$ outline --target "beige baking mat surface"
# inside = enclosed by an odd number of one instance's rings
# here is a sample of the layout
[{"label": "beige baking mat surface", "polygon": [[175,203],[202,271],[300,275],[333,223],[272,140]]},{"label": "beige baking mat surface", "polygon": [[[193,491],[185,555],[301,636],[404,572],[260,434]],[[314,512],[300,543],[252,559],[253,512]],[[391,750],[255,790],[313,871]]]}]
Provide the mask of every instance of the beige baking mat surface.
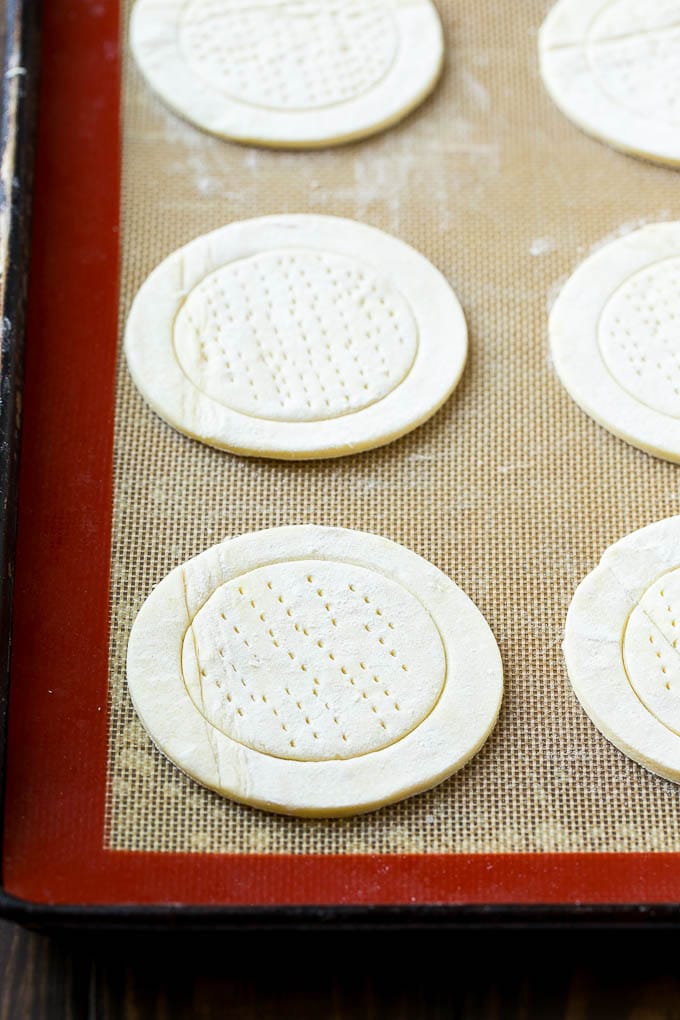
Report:
[{"label": "beige baking mat surface", "polygon": [[[144,85],[127,52],[124,85],[123,235],[121,329],[136,289],[162,257],[203,232],[237,219],[278,212],[312,212],[356,218],[395,234],[420,250],[450,279],[468,315],[471,345],[469,365],[457,393],[431,422],[387,448],[336,461],[292,464],[242,459],[208,449],[172,431],[145,406],[120,362],[117,393],[112,584],[111,701],[106,845],[116,849],[207,852],[334,853],[675,850],[680,848],[680,789],[647,773],[610,746],[584,715],[568,685],[560,649],[564,617],[574,588],[613,540],[653,520],[680,512],[679,469],[632,449],[585,418],[563,391],[550,367],[545,334],[549,304],[560,283],[593,246],[644,222],[680,217],[679,175],[615,153],[583,135],[560,115],[541,88],[536,59],[536,32],[550,4],[545,0],[440,0],[449,54],[446,71],[434,96],[397,129],[350,147],[316,153],[281,153],[242,148],[206,136],[168,112]],[[310,821],[271,816],[224,801],[186,778],[156,751],[137,720],[126,692],[124,662],[129,627],[148,592],[172,567],[226,536],[277,525],[307,521],[378,532],[417,551],[457,581],[483,611],[502,649],[507,690],[500,722],[488,744],[466,769],[431,792],[370,815],[348,820]]]}]

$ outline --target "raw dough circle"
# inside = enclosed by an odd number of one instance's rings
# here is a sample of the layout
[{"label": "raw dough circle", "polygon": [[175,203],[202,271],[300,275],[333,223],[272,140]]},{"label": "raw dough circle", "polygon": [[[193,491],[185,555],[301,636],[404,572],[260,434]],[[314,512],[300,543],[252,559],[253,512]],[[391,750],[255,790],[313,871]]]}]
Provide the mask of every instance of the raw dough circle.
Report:
[{"label": "raw dough circle", "polygon": [[161,751],[192,778],[230,798],[276,812],[314,816],[344,815],[370,810],[433,787],[461,767],[478,751],[495,725],[502,695],[502,668],[498,648],[486,622],[469,598],[442,572],[406,548],[372,534],[314,526],[292,526],[247,534],[213,547],[172,571],[154,590],[140,610],[129,639],[127,666],[129,690],[141,721]]},{"label": "raw dough circle", "polygon": [[441,24],[432,0],[402,0],[395,4],[380,0],[268,0],[262,4],[240,0],[137,0],[132,16],[130,37],[133,54],[150,85],[174,110],[203,129],[237,141],[274,146],[311,147],[338,144],[378,132],[403,118],[429,94],[441,73],[444,49]]},{"label": "raw dough circle", "polygon": [[664,223],[647,226],[611,243],[586,259],[567,282],[551,311],[549,329],[553,363],[562,383],[579,406],[605,428],[638,448],[672,461],[680,461],[680,223]]},{"label": "raw dough circle", "polygon": [[468,335],[462,310],[447,281],[421,254],[387,234],[350,220],[304,215],[289,215],[238,222],[197,239],[169,256],[142,285],[130,312],[124,340],[132,378],[152,408],[175,428],[208,444],[242,454],[291,459],[334,457],[382,445],[412,430],[436,412],[455,387],[465,365]]},{"label": "raw dough circle", "polygon": [[680,515],[654,523],[629,535],[608,548],[599,564],[584,580],[575,592],[566,621],[564,651],[569,677],[582,706],[600,731],[628,756],[663,777],[680,783],[680,650],[677,643],[680,632]]},{"label": "raw dough circle", "polygon": [[675,165],[680,163],[680,23],[677,0],[559,0],[544,23],[540,35],[540,56],[543,81],[554,101],[566,115],[583,129],[617,148],[658,162]]}]

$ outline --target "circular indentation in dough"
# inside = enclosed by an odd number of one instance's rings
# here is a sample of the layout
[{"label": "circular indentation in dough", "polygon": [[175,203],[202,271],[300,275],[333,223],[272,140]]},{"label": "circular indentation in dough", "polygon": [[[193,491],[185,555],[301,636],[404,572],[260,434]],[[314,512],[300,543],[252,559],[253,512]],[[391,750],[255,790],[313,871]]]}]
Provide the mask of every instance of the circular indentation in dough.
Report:
[{"label": "circular indentation in dough", "polygon": [[680,417],[680,252],[678,257],[656,262],[625,280],[604,307],[598,330],[600,349],[607,368],[617,383],[637,400],[653,410],[676,419]]},{"label": "circular indentation in dough", "polygon": [[559,0],[546,20],[540,35],[541,70],[544,82],[556,104],[582,128],[620,149],[658,161],[673,164],[680,163],[680,14],[676,0],[654,0],[653,4],[638,0]]},{"label": "circular indentation in dough", "polygon": [[389,71],[396,57],[399,43],[399,33],[394,11],[378,0],[347,1],[285,0],[279,3],[253,4],[238,0],[193,0],[185,6],[179,29],[179,46],[193,73],[215,90],[243,103],[278,110],[312,110],[345,102],[358,96],[377,84]]},{"label": "circular indentation in dough", "polygon": [[230,263],[203,279],[188,295],[174,322],[174,345],[180,365],[197,388],[222,405],[251,416],[283,421],[319,421],[358,411],[385,397],[402,381],[414,362],[418,344],[418,329],[407,302],[377,271],[354,258],[327,253],[279,249]]},{"label": "circular indentation in dough", "polygon": [[564,652],[570,681],[585,710],[602,733],[627,755],[657,774],[680,783],[680,654],[676,637],[680,621],[680,515],[654,523],[623,538],[606,550],[599,565],[587,576],[576,591],[569,610],[565,630]]},{"label": "circular indentation in dough", "polygon": [[574,400],[601,425],[638,448],[673,461],[680,461],[680,223],[650,225],[608,244],[585,260],[569,279],[552,309],[549,328],[552,355],[557,374]]},{"label": "circular indentation in dough", "polygon": [[467,355],[467,332],[462,310],[448,283],[425,258],[400,241],[361,223],[330,217],[293,215],[238,222],[199,238],[172,254],[150,275],[135,298],[126,327],[125,348],[132,377],[151,407],[175,428],[206,443],[238,453],[292,459],[339,456],[382,445],[413,429],[436,412],[458,383]]},{"label": "circular indentation in dough", "polygon": [[502,669],[497,646],[483,617],[463,592],[439,570],[409,550],[374,535],[316,526],[295,526],[253,533],[217,545],[172,571],[151,593],[135,620],[128,647],[128,684],[138,715],[158,747],[189,776],[231,798],[274,811],[304,815],[340,815],[369,810],[432,787],[464,765],[481,746],[495,724],[502,694]]},{"label": "circular indentation in dough", "polygon": [[643,704],[667,727],[680,736],[680,650],[677,645],[680,634],[680,568],[676,568],[651,583],[632,612],[624,632],[623,651],[624,662],[631,685]]},{"label": "circular indentation in dough", "polygon": [[446,666],[441,640],[431,617],[412,594],[383,575],[352,564],[315,560],[299,560],[268,565],[238,576],[217,588],[193,619],[182,646],[183,675],[194,679],[188,690],[210,724],[230,738],[264,754],[304,761],[345,759],[376,751],[401,739],[431,712],[443,688]]},{"label": "circular indentation in dough", "polygon": [[391,5],[383,0],[269,0],[265,3],[248,3],[243,0],[137,0],[131,23],[131,46],[139,65],[154,90],[179,113],[203,129],[228,138],[260,144],[298,147],[335,144],[372,134],[394,123],[420,103],[435,85],[442,66],[443,44],[441,25],[434,5],[428,0]]}]

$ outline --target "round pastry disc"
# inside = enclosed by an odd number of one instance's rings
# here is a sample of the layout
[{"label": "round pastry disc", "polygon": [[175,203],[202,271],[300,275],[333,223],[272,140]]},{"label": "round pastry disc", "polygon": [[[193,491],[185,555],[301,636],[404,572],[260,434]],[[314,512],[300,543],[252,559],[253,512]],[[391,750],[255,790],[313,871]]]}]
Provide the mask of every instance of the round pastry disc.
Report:
[{"label": "round pastry disc", "polygon": [[552,309],[549,326],[552,359],[558,375],[575,402],[601,425],[634,446],[671,461],[680,461],[680,230],[679,223],[660,223],[642,228],[605,246],[583,262],[565,285]]},{"label": "round pastry disc", "polygon": [[266,4],[237,0],[138,0],[133,11],[130,34],[131,47],[139,66],[152,88],[171,108],[202,129],[235,141],[276,147],[305,148],[335,145],[376,133],[402,119],[431,92],[441,72],[444,50],[442,26],[431,0],[411,0],[389,3],[384,0],[267,0]]},{"label": "round pastry disc", "polygon": [[540,33],[540,64],[543,81],[553,100],[568,117],[585,131],[623,151],[669,165],[680,165],[680,24],[677,0],[655,0],[647,4],[636,0],[559,0],[549,14]]},{"label": "round pastry disc", "polygon": [[502,667],[497,645],[481,613],[455,583],[412,551],[375,535],[335,528],[292,526],[247,534],[215,546],[172,571],[152,592],[137,615],[129,641],[127,667],[129,689],[138,715],[161,752],[195,780],[232,799],[275,812],[314,816],[345,815],[367,811],[433,787],[463,766],[480,748],[495,725],[502,696]]},{"label": "round pastry disc", "polygon": [[680,515],[654,523],[625,537],[606,550],[599,565],[581,582],[570,605],[565,629],[564,652],[570,681],[585,711],[599,729],[617,748],[651,771],[680,783],[680,581]]},{"label": "round pastry disc", "polygon": [[459,382],[467,356],[467,330],[461,307],[450,285],[428,260],[404,243],[376,229],[347,219],[308,215],[284,215],[237,222],[196,239],[172,254],[149,275],[133,302],[125,334],[126,355],[133,379],[151,407],[175,428],[210,445],[241,454],[288,459],[332,458],[382,445],[414,429],[437,411]]}]

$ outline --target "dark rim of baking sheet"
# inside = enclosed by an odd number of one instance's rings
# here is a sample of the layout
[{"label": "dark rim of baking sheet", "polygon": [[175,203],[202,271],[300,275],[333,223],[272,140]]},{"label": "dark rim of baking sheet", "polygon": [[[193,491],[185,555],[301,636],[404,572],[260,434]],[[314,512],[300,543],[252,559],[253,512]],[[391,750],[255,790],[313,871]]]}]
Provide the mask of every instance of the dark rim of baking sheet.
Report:
[{"label": "dark rim of baking sheet", "polygon": [[[3,823],[1,913],[31,925],[70,927],[404,927],[616,925],[671,925],[677,923],[680,892],[678,853],[560,853],[300,856],[155,854],[104,849],[108,617],[114,379],[117,332],[120,129],[119,9],[117,1],[55,0],[45,7],[26,365],[26,387],[15,590],[12,604],[14,511],[17,500],[16,469],[28,221],[32,165],[30,140],[37,60],[36,5],[9,4],[9,65],[26,68],[9,79],[2,127],[5,159],[15,137],[18,155],[12,171],[11,226],[4,303],[1,436],[9,454],[3,461],[2,496],[7,508],[2,531],[2,713],[8,694],[9,611],[14,606],[12,683]],[[86,677],[90,698],[78,697]]]},{"label": "dark rim of baking sheet", "polygon": [[4,785],[11,643],[17,515],[17,493],[20,447],[26,302],[30,254],[35,121],[37,104],[39,56],[39,5],[24,4],[23,0],[7,0],[5,6],[5,49],[2,62],[2,115],[0,131],[0,300],[2,307],[0,361],[0,539],[0,852],[4,811]]}]

